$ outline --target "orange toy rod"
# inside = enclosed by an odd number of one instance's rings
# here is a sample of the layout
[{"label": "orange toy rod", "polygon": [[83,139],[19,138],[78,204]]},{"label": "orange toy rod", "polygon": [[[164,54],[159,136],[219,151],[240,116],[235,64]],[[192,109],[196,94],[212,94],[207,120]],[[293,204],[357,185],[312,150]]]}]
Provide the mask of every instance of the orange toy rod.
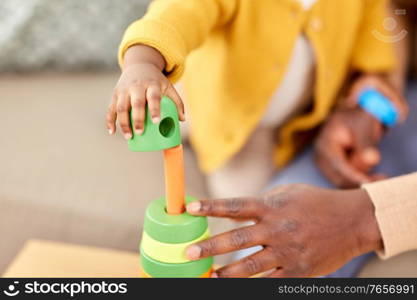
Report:
[{"label": "orange toy rod", "polygon": [[167,206],[167,210],[168,214],[177,215],[183,213],[185,210],[185,183],[184,166],[183,149],[182,145],[178,145],[178,146],[164,150],[165,185],[166,200]]}]

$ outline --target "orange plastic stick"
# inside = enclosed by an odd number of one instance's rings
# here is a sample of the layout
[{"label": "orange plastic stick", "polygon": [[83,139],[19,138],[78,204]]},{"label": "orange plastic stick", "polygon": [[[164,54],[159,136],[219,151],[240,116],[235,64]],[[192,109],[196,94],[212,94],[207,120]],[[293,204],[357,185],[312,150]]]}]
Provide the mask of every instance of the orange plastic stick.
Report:
[{"label": "orange plastic stick", "polygon": [[167,210],[168,214],[178,215],[185,211],[185,183],[184,166],[183,149],[182,145],[180,145],[175,147],[164,150],[164,157],[165,179],[165,189],[167,206]]}]

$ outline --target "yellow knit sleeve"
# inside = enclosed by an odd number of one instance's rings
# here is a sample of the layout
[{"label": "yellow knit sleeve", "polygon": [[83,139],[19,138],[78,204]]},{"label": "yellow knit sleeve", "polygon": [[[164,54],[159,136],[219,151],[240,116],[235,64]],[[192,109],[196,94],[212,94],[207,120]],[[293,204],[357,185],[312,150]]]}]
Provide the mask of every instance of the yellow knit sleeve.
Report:
[{"label": "yellow knit sleeve", "polygon": [[233,17],[237,4],[237,0],[154,0],[149,7],[148,11],[143,18],[131,24],[126,30],[119,48],[118,58],[120,67],[123,65],[123,58],[126,51],[130,46],[137,44],[143,44],[148,45],[158,50],[164,57],[166,61],[165,72],[170,80],[174,82],[179,79],[182,74],[186,57],[191,51],[201,45],[210,32],[216,27],[226,23]]},{"label": "yellow knit sleeve", "polygon": [[388,17],[388,1],[384,0],[364,0],[363,3],[364,7],[363,12],[363,21],[361,25],[358,29],[358,38],[354,46],[353,53],[352,66],[354,70],[366,72],[389,72],[394,70],[396,65],[396,61],[394,49],[394,45],[398,37],[384,27],[384,22]]}]

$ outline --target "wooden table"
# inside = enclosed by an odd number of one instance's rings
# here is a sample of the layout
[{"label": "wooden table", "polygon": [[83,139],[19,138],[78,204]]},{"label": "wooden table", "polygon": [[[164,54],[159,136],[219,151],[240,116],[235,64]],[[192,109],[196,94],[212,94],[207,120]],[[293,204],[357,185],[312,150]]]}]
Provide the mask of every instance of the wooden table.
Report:
[{"label": "wooden table", "polygon": [[138,277],[139,259],[139,254],[137,253],[83,246],[74,245],[55,242],[35,240],[30,240],[25,245],[3,275],[3,277]]},{"label": "wooden table", "polygon": [[[29,240],[10,265],[2,277],[24,277],[138,277],[139,261],[139,257],[138,253],[75,245],[55,242],[36,240]],[[413,251],[395,257],[386,261],[382,261],[377,258],[372,259],[365,267],[359,277],[417,277],[417,251]]]}]

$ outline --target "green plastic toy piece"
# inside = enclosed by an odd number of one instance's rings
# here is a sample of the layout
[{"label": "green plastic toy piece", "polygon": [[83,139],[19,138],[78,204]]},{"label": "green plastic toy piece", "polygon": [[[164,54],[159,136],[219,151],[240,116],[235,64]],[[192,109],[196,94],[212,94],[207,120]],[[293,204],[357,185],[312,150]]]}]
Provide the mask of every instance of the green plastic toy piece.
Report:
[{"label": "green plastic toy piece", "polygon": [[213,257],[209,257],[194,261],[186,262],[187,263],[173,264],[165,263],[157,261],[151,258],[142,251],[141,252],[141,265],[144,271],[153,278],[170,278],[174,277],[183,278],[198,278],[211,269],[213,262]]},{"label": "green plastic toy piece", "polygon": [[208,228],[201,236],[196,239],[183,243],[164,243],[156,240],[152,238],[144,231],[142,237],[141,244],[141,248],[143,252],[149,257],[153,259],[161,262],[170,263],[183,263],[191,261],[186,255],[186,251],[187,247],[193,244],[209,238],[210,233]]},{"label": "green plastic toy piece", "polygon": [[[151,202],[146,209],[144,221],[144,230],[149,236],[158,241],[165,243],[185,243],[196,239],[205,233],[208,227],[207,217],[193,216],[185,212],[180,215],[171,215],[166,212],[166,204],[165,197],[161,197]],[[186,195],[186,204],[197,200],[196,199]]]},{"label": "green plastic toy piece", "polygon": [[[140,135],[133,133],[133,137],[128,142],[128,146],[131,151],[139,152],[157,151],[174,147],[181,144],[181,139],[178,114],[176,106],[174,102],[170,98],[163,96],[161,100],[160,107],[161,108],[160,113],[161,121],[156,124],[153,123],[149,112],[148,105],[146,105],[146,110],[144,128],[144,132]],[[132,127],[133,129],[133,122]]]}]

